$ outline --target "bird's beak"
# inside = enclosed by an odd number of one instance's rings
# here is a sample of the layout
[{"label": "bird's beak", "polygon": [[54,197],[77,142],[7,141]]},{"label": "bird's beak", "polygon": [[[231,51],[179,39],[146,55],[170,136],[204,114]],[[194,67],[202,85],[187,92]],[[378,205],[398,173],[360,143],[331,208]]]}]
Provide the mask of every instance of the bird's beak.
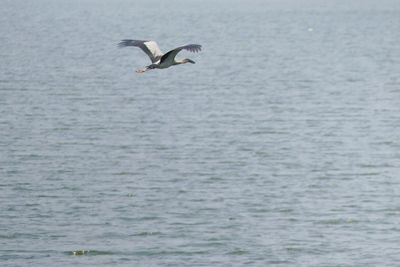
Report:
[{"label": "bird's beak", "polygon": [[190,63],[195,64],[195,61],[194,61],[190,59],[186,60]]}]

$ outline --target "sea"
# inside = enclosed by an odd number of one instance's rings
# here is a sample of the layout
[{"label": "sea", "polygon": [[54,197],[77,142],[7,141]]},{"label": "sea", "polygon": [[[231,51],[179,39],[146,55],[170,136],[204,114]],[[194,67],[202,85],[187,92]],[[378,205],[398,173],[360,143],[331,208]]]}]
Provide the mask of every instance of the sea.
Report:
[{"label": "sea", "polygon": [[[145,0],[0,0],[0,267],[84,266],[259,267],[271,266],[294,267],[394,267],[400,263],[400,0],[171,0],[167,1]],[[139,74],[134,71],[150,64],[149,58],[137,47],[117,48],[121,39],[156,40],[163,52],[187,44],[202,44],[202,52],[181,51],[176,58],[189,58],[197,62]]]}]

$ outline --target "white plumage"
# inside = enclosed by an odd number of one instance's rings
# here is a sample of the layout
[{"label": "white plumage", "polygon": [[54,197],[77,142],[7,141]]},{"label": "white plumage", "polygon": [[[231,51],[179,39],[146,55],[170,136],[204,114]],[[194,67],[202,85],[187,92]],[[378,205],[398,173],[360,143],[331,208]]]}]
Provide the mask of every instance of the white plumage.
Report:
[{"label": "white plumage", "polygon": [[145,72],[152,69],[163,69],[172,66],[180,64],[190,63],[194,64],[195,62],[193,60],[186,58],[182,60],[176,60],[175,58],[178,53],[182,50],[187,50],[191,52],[197,52],[201,51],[201,45],[195,44],[191,44],[178,47],[170,51],[165,54],[162,53],[158,45],[155,41],[151,41],[135,40],[126,39],[121,41],[118,45],[120,48],[129,46],[133,46],[141,48],[149,57],[152,63],[152,64],[136,71],[136,72],[141,73]]}]

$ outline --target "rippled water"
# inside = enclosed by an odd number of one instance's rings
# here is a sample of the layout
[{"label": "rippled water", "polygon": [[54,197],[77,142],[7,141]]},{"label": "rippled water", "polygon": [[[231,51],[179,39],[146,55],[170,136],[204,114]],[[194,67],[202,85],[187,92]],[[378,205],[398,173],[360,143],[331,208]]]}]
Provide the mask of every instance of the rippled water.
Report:
[{"label": "rippled water", "polygon": [[[0,14],[0,266],[380,266],[394,266],[399,263],[400,213],[400,5],[398,1],[293,1],[165,1],[161,3],[154,1],[67,0],[9,1],[3,0]],[[199,54],[181,53],[198,63],[138,75],[133,71],[148,64],[148,59],[137,49],[117,49],[116,44],[124,38],[157,39],[163,51],[188,43],[202,43],[203,51]]]}]

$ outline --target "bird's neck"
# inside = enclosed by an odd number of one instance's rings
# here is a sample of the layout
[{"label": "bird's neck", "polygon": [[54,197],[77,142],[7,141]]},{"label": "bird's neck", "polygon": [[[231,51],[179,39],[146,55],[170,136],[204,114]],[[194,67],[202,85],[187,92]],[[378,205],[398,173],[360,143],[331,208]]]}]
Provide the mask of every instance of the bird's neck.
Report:
[{"label": "bird's neck", "polygon": [[182,60],[175,60],[173,64],[173,65],[177,65],[187,63]]}]

